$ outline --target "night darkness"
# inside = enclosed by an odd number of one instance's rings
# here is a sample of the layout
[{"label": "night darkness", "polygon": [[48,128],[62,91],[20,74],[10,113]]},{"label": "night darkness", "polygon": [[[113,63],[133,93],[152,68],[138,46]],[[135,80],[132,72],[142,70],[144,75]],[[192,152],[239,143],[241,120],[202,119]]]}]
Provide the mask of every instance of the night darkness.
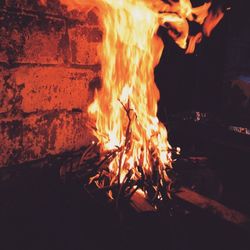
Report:
[{"label": "night darkness", "polygon": [[[179,112],[195,110],[208,112],[223,113],[227,108],[225,104],[225,97],[227,89],[229,86],[228,82],[243,72],[250,72],[249,66],[250,56],[250,19],[247,7],[247,1],[215,1],[214,8],[218,5],[224,6],[224,9],[231,6],[231,9],[225,13],[224,17],[214,30],[209,38],[203,38],[203,41],[197,45],[194,54],[186,55],[184,50],[180,49],[168,36],[166,31],[163,28],[159,30],[159,34],[163,39],[165,46],[161,60],[155,71],[156,82],[160,90],[161,96],[159,113],[161,118],[165,119],[168,114],[179,113]],[[241,61],[232,70],[230,62],[235,61],[235,49],[231,43],[235,40],[245,44],[237,54]],[[191,33],[196,33],[202,28],[190,24]],[[198,5],[205,1],[191,1]]]},{"label": "night darkness", "polygon": [[[166,172],[173,181],[163,188],[166,200],[159,204],[159,212],[145,210],[145,204],[154,208],[146,199],[138,200],[136,204],[142,203],[141,209],[135,209],[128,198],[119,200],[119,204],[107,198],[107,186],[98,190],[95,185],[87,185],[90,169],[81,165],[82,159],[87,150],[85,144],[88,138],[85,109],[94,89],[100,85],[100,66],[98,62],[93,63],[95,49],[102,39],[102,35],[96,14],[90,11],[83,23],[75,10],[68,13],[58,0],[48,0],[48,7],[41,6],[35,0],[0,0],[0,16],[2,23],[0,45],[0,73],[3,77],[0,94],[4,93],[0,99],[0,191],[0,250],[57,250],[138,250],[142,249],[173,250],[250,250],[250,194],[249,169],[250,161],[250,83],[249,85],[249,100],[238,86],[232,86],[232,81],[246,75],[250,82],[250,17],[248,5],[250,0],[212,0],[214,9],[220,6],[228,10],[209,38],[203,38],[193,54],[186,55],[168,35],[165,28],[160,28],[158,32],[165,45],[160,62],[155,69],[155,81],[160,91],[159,118],[166,126],[168,133],[168,139],[173,149],[173,169]],[[93,156],[88,163],[94,171],[102,165]],[[178,197],[179,190],[184,187],[189,190],[185,199]],[[198,25],[190,24],[191,34],[195,34],[202,30]],[[190,191],[204,197],[193,202]],[[205,0],[191,0],[194,6],[201,6]],[[244,214],[248,217],[242,221],[236,220]],[[181,148],[181,155],[174,150],[177,146]],[[205,114],[198,120],[196,114]],[[152,182],[159,177],[153,174]],[[123,147],[125,153],[128,147]],[[158,166],[158,159],[154,166]]]}]

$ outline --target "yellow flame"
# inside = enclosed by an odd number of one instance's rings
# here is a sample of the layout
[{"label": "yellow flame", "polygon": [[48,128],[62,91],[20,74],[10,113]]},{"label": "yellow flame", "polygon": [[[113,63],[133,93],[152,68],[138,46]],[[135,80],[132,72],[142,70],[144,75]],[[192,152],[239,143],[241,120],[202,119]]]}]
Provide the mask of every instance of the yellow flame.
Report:
[{"label": "yellow flame", "polygon": [[[159,92],[154,81],[154,68],[158,63],[163,50],[163,43],[157,35],[157,31],[160,25],[166,27],[169,34],[182,49],[187,48],[187,53],[193,52],[196,43],[200,42],[202,38],[202,32],[190,38],[188,21],[193,21],[202,24],[206,23],[204,30],[205,35],[209,35],[211,30],[221,17],[221,13],[217,16],[210,14],[209,9],[212,3],[206,3],[199,7],[193,8],[190,0],[170,1],[166,4],[160,0],[94,0],[90,1],[78,0],[60,0],[70,8],[84,9],[87,5],[98,7],[103,26],[104,36],[99,53],[102,64],[102,88],[95,92],[94,100],[88,109],[90,116],[95,122],[97,128],[94,132],[100,143],[102,151],[110,150],[120,147],[126,147],[125,154],[114,160],[109,167],[114,174],[118,174],[120,168],[121,182],[129,169],[133,169],[133,165],[140,165],[147,174],[151,175],[153,170],[152,155],[154,161],[157,161],[158,167],[164,169],[171,166],[171,148],[167,139],[167,130],[157,117],[157,103],[159,99]],[[213,23],[210,27],[207,23]],[[190,39],[188,49],[187,44]]]}]

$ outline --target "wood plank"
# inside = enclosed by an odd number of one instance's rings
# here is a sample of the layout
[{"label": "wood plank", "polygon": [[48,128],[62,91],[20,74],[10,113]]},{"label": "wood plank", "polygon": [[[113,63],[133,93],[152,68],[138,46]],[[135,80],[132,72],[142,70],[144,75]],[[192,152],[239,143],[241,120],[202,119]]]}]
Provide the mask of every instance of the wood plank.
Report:
[{"label": "wood plank", "polygon": [[222,204],[216,201],[199,194],[187,188],[181,187],[175,194],[175,196],[182,200],[183,200],[196,206],[206,210],[211,213],[227,221],[238,225],[250,223],[250,220],[247,215],[244,214],[233,209],[229,208]]},{"label": "wood plank", "polygon": [[131,196],[130,203],[134,210],[138,212],[156,212],[156,208],[155,208],[149,203],[145,197],[144,193],[142,191],[138,190]]},{"label": "wood plank", "polygon": [[[208,198],[185,187],[181,187],[174,195],[174,198],[178,198],[195,206],[205,210],[207,212],[219,217],[224,220],[237,225],[243,225],[250,224],[250,220],[248,216],[240,212],[233,209],[229,208],[215,200]],[[150,204],[146,199],[142,191],[138,190],[134,194],[131,198],[130,203],[133,209],[138,212],[155,212],[158,210]]]}]

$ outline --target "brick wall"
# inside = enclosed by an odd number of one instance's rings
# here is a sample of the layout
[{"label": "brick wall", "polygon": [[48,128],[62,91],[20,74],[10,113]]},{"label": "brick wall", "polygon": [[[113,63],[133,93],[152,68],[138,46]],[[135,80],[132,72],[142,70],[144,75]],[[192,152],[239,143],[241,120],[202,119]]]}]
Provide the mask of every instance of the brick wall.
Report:
[{"label": "brick wall", "polygon": [[7,166],[43,158],[49,155],[55,155],[68,151],[77,150],[83,146],[88,144],[91,139],[91,134],[86,127],[87,114],[86,110],[93,97],[94,90],[100,83],[100,64],[97,54],[97,50],[102,38],[102,33],[99,27],[99,20],[93,9],[82,13],[75,11],[68,12],[65,6],[60,5],[58,0],[48,1],[47,7],[39,5],[38,1],[30,0],[0,0],[0,126],[0,167]]}]

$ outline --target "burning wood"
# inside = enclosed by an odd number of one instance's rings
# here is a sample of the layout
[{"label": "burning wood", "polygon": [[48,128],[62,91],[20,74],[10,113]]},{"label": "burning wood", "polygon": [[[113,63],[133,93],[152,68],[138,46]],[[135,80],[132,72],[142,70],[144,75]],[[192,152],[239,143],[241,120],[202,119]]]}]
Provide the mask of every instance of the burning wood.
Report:
[{"label": "burning wood", "polygon": [[[208,37],[215,25],[219,22],[223,15],[221,11],[215,14],[210,11],[211,3],[205,3],[201,6],[193,8],[190,0],[170,1],[166,3],[160,0],[155,1],[149,0],[94,0],[90,1],[76,0],[60,0],[71,9],[86,9],[86,7],[97,7],[103,23],[104,37],[99,53],[102,64],[102,88],[95,92],[94,100],[88,109],[90,118],[94,123],[93,132],[98,142],[91,145],[82,157],[81,162],[89,172],[89,183],[95,182],[98,187],[107,190],[111,198],[129,197],[139,189],[143,190],[147,198],[152,201],[167,199],[167,191],[172,181],[167,176],[172,167],[172,149],[168,141],[167,130],[157,117],[157,104],[160,96],[154,80],[154,68],[158,63],[164,47],[163,43],[157,35],[159,26],[165,27],[168,33],[182,49],[187,49],[187,53],[193,52],[196,43],[200,42],[204,34]],[[195,22],[203,26],[203,33],[198,33],[195,37],[189,36],[189,22]]]}]

